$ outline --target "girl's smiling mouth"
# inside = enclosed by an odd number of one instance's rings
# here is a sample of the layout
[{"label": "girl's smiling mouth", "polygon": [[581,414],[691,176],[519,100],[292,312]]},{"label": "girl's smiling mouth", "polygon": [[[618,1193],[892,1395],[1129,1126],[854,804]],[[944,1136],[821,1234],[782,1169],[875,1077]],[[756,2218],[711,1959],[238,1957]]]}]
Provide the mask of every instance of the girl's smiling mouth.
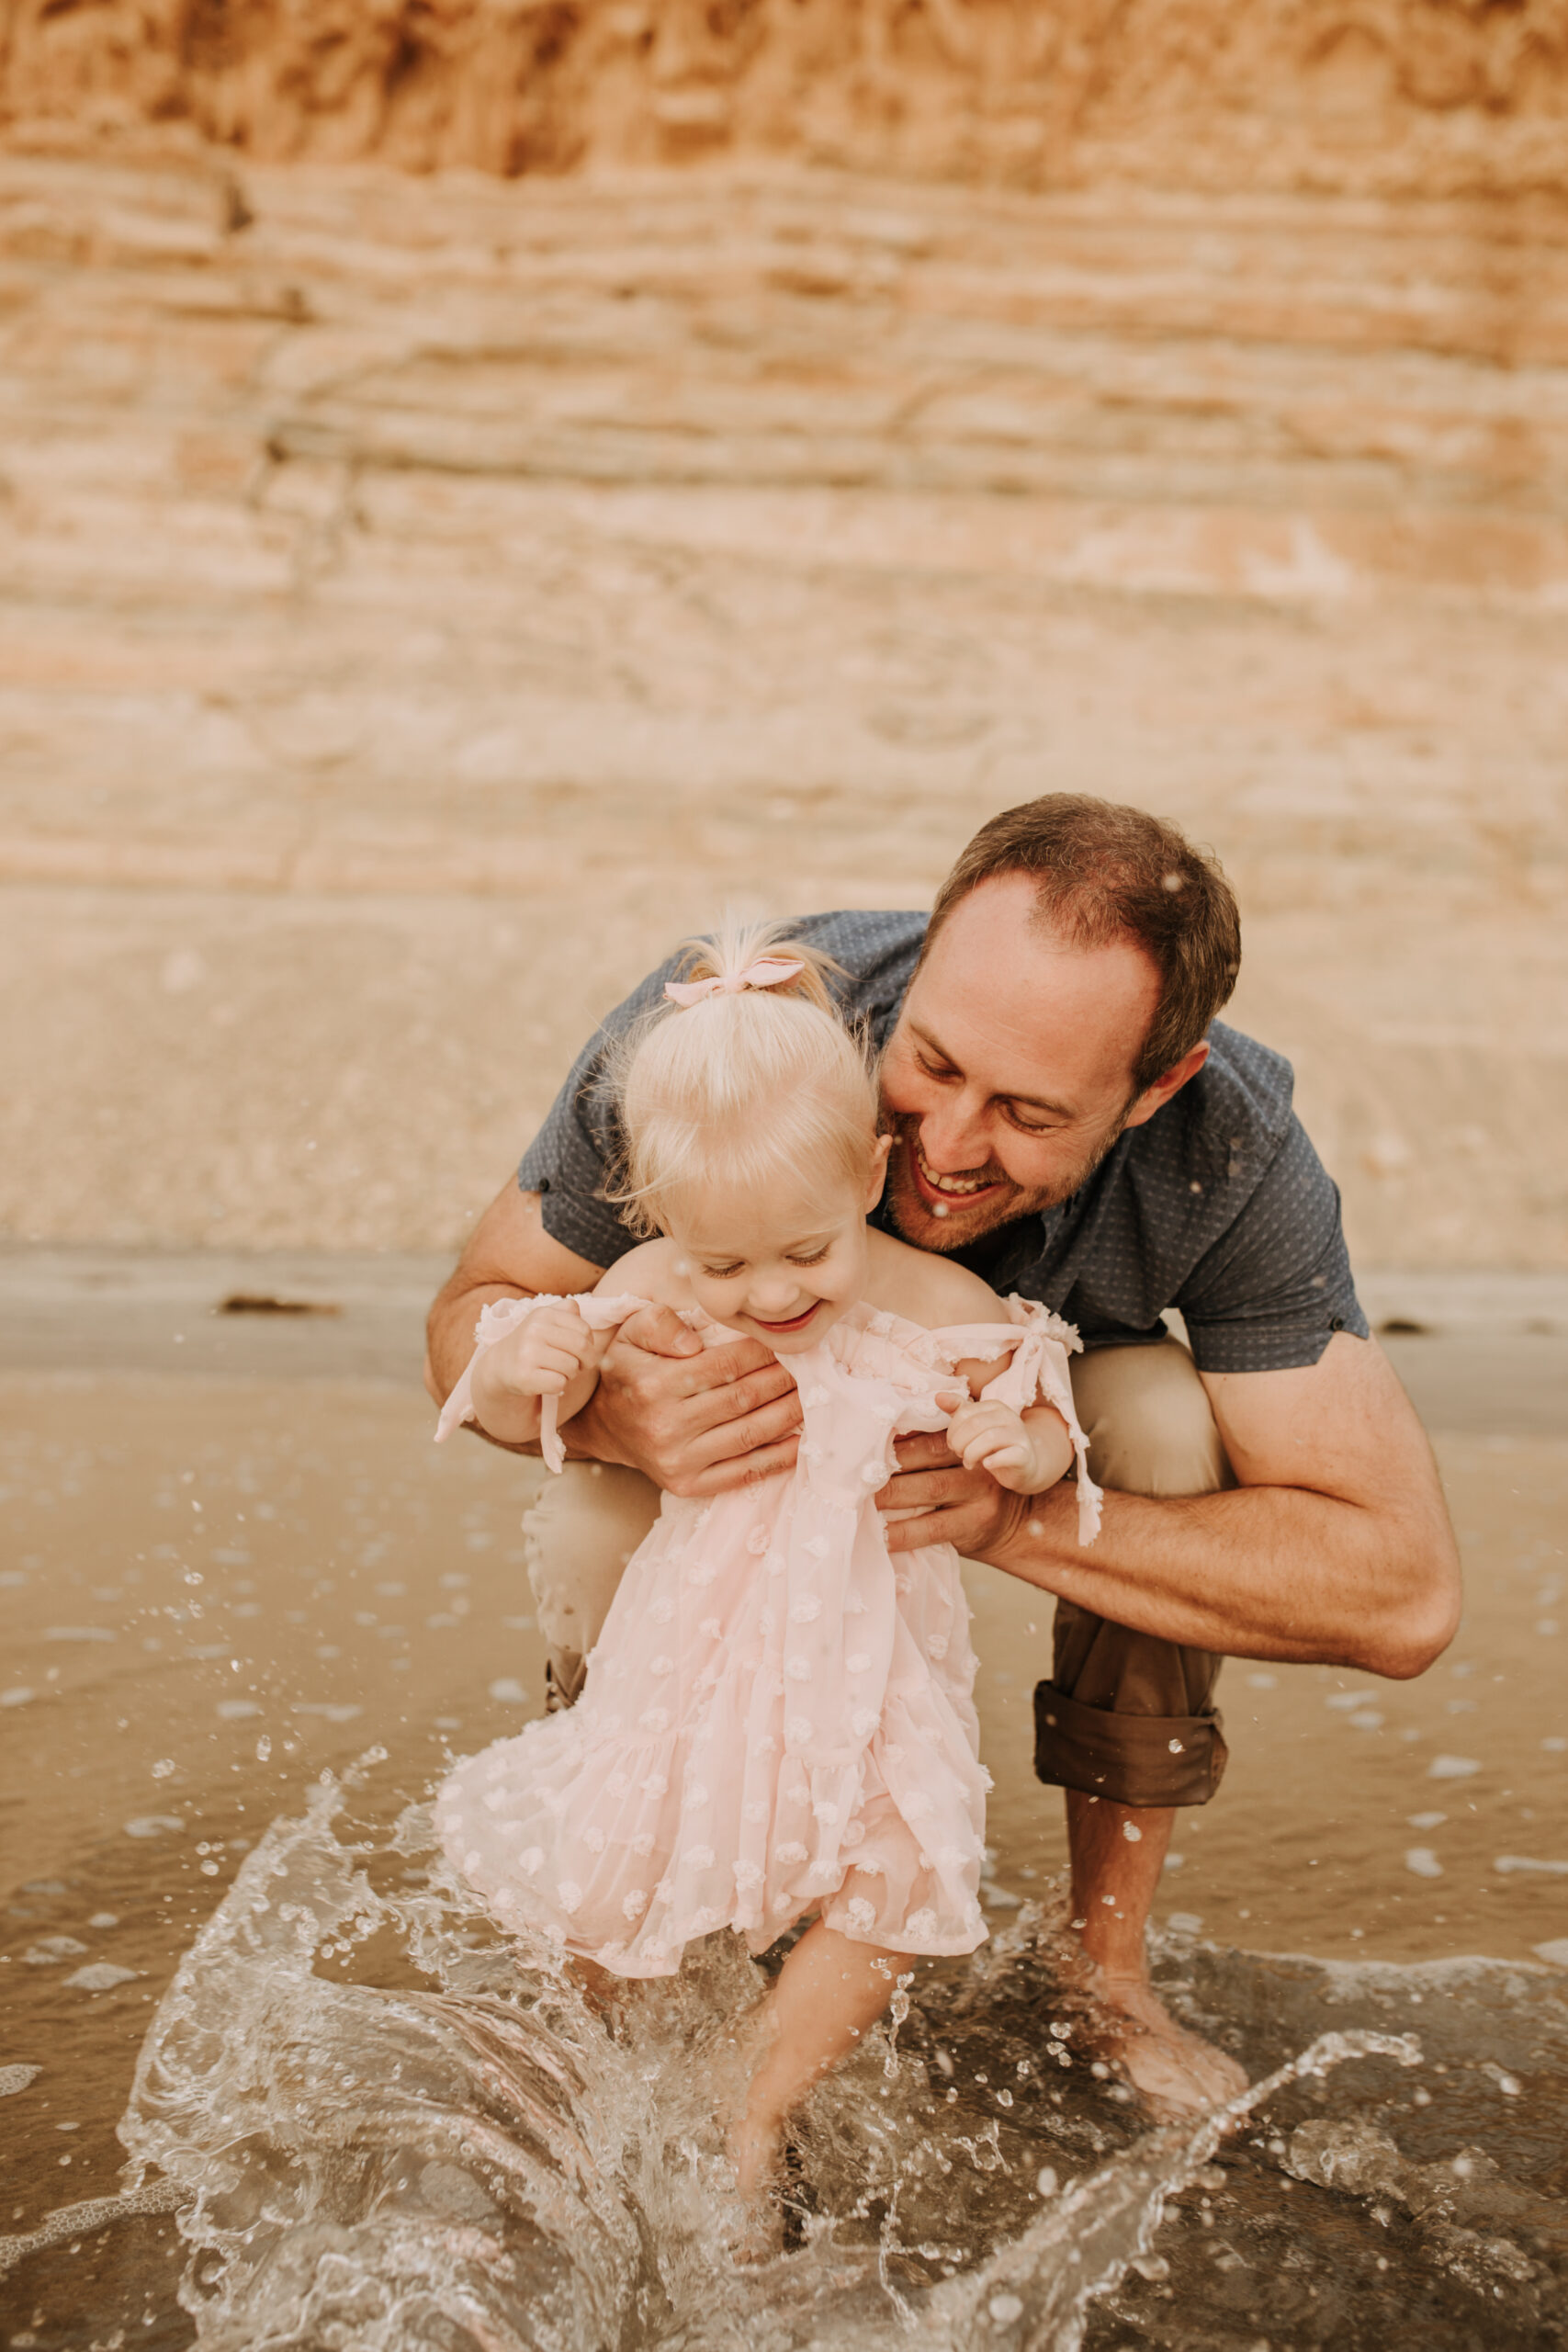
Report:
[{"label": "girl's smiling mouth", "polygon": [[818,1311],[821,1302],[816,1301],[799,1316],[787,1321],[769,1322],[754,1316],[750,1318],[759,1329],[782,1334],[788,1334],[803,1329]]}]

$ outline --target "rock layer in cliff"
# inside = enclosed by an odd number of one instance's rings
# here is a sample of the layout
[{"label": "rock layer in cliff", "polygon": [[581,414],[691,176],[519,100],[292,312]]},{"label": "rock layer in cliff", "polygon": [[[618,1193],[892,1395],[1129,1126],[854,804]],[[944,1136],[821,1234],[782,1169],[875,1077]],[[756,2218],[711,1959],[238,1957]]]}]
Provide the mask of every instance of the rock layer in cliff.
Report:
[{"label": "rock layer in cliff", "polygon": [[1179,187],[1505,194],[1562,185],[1568,110],[1568,9],[1554,0],[0,0],[0,119],[16,132],[64,124],[112,132],[175,122],[262,159],[380,160],[415,170],[465,166],[502,175],[764,154],[904,175],[1043,187],[1130,180]]}]

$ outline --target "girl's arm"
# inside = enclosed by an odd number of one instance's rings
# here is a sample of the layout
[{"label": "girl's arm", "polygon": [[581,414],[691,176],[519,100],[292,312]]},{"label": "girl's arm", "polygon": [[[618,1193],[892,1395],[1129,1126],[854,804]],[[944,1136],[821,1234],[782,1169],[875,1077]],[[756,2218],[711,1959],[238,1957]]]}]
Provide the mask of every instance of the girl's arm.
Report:
[{"label": "girl's arm", "polygon": [[563,1421],[582,1408],[597,1385],[599,1360],[607,1334],[594,1334],[574,1305],[564,1304],[538,1308],[504,1339],[483,1350],[474,1361],[470,1388],[473,1411],[483,1431],[505,1445],[521,1446],[538,1442],[542,1399],[548,1395],[558,1398],[558,1418]]},{"label": "girl's arm", "polygon": [[[573,1304],[565,1303],[537,1309],[510,1335],[480,1353],[474,1363],[469,1394],[480,1428],[491,1438],[514,1448],[538,1444],[542,1399],[548,1395],[558,1398],[556,1424],[559,1430],[585,1408],[597,1389],[601,1361],[615,1333],[592,1331]],[[674,1270],[674,1254],[668,1241],[655,1240],[636,1247],[617,1261],[593,1286],[593,1295],[613,1296],[628,1294],[660,1304],[685,1305]]]},{"label": "girl's arm", "polygon": [[[985,1467],[998,1483],[1018,1493],[1037,1493],[1057,1483],[1074,1460],[1074,1446],[1065,1420],[1053,1404],[1036,1403],[1021,1412],[996,1400],[981,1400],[981,1391],[1007,1369],[1010,1355],[987,1362],[967,1359],[955,1365],[955,1374],[968,1385],[971,1401],[954,1415],[948,1430],[949,1444],[968,1468]],[[930,1329],[1008,1321],[1008,1309],[988,1284],[969,1270],[879,1236],[881,1253],[873,1259],[877,1301]]]},{"label": "girl's arm", "polygon": [[967,1382],[972,1401],[954,1414],[947,1430],[949,1444],[968,1469],[984,1468],[1000,1486],[1019,1494],[1036,1494],[1058,1483],[1074,1461],[1074,1446],[1065,1420],[1055,1406],[1040,1402],[1020,1412],[996,1399],[982,1399],[981,1391],[1006,1368],[1007,1358],[987,1364],[969,1360],[955,1366],[956,1374]]}]

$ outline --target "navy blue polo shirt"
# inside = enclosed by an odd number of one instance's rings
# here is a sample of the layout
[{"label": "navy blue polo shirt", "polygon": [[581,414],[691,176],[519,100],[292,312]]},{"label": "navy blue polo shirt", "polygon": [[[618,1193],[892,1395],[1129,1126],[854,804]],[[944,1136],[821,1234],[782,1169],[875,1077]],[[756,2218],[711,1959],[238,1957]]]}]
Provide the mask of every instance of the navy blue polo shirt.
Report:
[{"label": "navy blue polo shirt", "polygon": [[[1368,1336],[1342,1234],[1339,1195],[1292,1108],[1292,1069],[1281,1057],[1224,1023],[1213,1023],[1206,1066],[1145,1125],[1125,1132],[1077,1194],[1045,1213],[1019,1220],[959,1254],[999,1291],[1043,1302],[1077,1326],[1087,1346],[1139,1344],[1163,1336],[1162,1310],[1180,1310],[1198,1367],[1215,1373],[1247,1373],[1314,1364],[1336,1330]],[[546,1231],[576,1254],[608,1268],[634,1241],[601,1190],[619,1144],[614,1104],[603,1081],[606,1047],[661,997],[681,966],[671,957],[615,1010],[582,1052],[518,1170],[519,1187],[540,1193]],[[846,910],[799,919],[789,930],[835,958],[847,976],[837,990],[845,1017],[864,1023],[878,1050],[890,1035],[918,960],[928,918],[924,913]]]}]

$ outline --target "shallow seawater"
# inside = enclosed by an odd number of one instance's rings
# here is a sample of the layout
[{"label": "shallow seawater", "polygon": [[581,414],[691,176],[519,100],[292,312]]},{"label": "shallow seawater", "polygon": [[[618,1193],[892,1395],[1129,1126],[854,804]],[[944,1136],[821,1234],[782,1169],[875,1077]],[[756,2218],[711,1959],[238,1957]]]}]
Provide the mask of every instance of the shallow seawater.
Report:
[{"label": "shallow seawater", "polygon": [[1568,2332],[1568,1972],[1533,1954],[1568,1936],[1567,1774],[1550,1633],[1564,1449],[1445,1442],[1443,1462],[1471,1556],[1472,1614],[1450,1658],[1420,1684],[1393,1687],[1318,1669],[1226,1669],[1232,1775],[1219,1803],[1184,1826],[1161,1915],[1156,1973],[1178,2009],[1239,2054],[1261,2089],[1229,2134],[1155,2125],[1093,2058],[1056,1939],[1057,1804],[1028,1775],[1027,1701],[1047,1631],[1037,1597],[979,1572],[973,1585],[987,1758],[997,1775],[989,1944],[976,1958],[912,1971],[908,2012],[818,2094],[799,2134],[784,2248],[761,2266],[737,2263],[715,2120],[740,2016],[766,1977],[719,1942],[676,1983],[636,1987],[604,2014],[549,1959],[501,1940],[426,1849],[424,1800],[446,1764],[536,1711],[540,1661],[516,1536],[519,1466],[479,1445],[431,1452],[423,1401],[391,1386],[80,1379],[11,1385],[1,1466],[9,1538],[0,1590],[6,2032],[0,2064],[0,2338],[25,2352],[153,2346],[438,2347],[1051,2346],[1203,2347],[1557,2346]]}]

